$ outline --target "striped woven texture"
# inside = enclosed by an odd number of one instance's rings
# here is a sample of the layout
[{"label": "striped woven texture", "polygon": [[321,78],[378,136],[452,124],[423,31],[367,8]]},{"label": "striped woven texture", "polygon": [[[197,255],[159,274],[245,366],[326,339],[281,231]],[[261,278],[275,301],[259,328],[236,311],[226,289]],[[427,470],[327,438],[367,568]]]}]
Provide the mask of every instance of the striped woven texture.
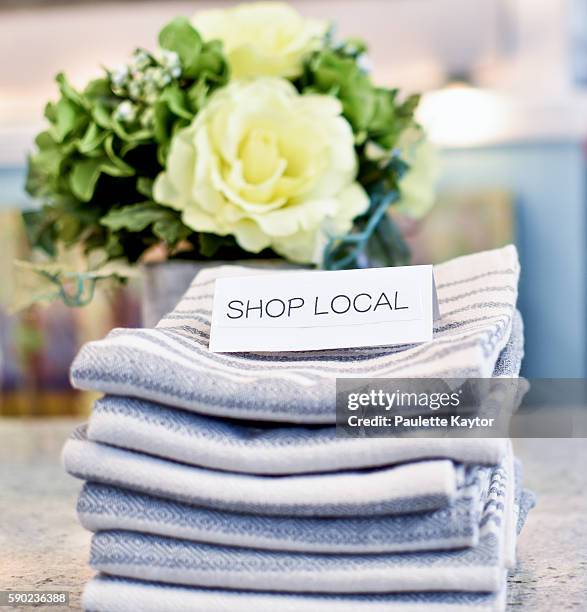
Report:
[{"label": "striped woven texture", "polygon": [[273,550],[326,553],[381,553],[473,547],[479,542],[479,517],[483,509],[491,469],[472,466],[467,469],[465,481],[457,490],[454,502],[436,510],[396,515],[336,517],[280,517],[230,512],[193,505],[94,482],[86,483],[80,495],[77,510],[83,526],[90,531],[135,531],[214,544]]},{"label": "striped woven texture", "polygon": [[434,272],[438,291],[441,317],[435,324],[433,341],[424,344],[290,353],[213,354],[208,348],[214,282],[219,276],[245,274],[248,270],[236,267],[223,267],[206,270],[199,274],[174,311],[165,317],[155,329],[116,329],[103,340],[86,344],[75,359],[71,371],[71,382],[78,388],[145,399],[209,415],[261,420],[318,423],[335,423],[335,378],[340,377],[401,377],[487,378],[493,375],[500,354],[510,340],[516,305],[519,265],[516,250],[510,247],[460,258],[436,267]]},{"label": "striped woven texture", "polygon": [[523,325],[516,307],[519,266],[514,246],[453,260],[434,268],[441,312],[432,341],[424,344],[293,353],[211,354],[208,347],[214,280],[221,276],[253,273],[237,266],[209,269],[198,275],[175,309],[153,329],[116,329],[102,340],[84,345],[71,369],[73,385],[107,394],[97,402],[88,424],[72,433],[62,457],[67,471],[85,482],[77,504],[80,521],[93,535],[90,564],[100,573],[84,591],[84,609],[99,611],[161,610],[325,612],[384,611],[502,611],[505,604],[505,576],[515,564],[516,535],[534,501],[523,489],[521,471],[515,464],[508,439],[354,439],[335,436],[335,381],[336,377],[517,378],[523,355]]}]

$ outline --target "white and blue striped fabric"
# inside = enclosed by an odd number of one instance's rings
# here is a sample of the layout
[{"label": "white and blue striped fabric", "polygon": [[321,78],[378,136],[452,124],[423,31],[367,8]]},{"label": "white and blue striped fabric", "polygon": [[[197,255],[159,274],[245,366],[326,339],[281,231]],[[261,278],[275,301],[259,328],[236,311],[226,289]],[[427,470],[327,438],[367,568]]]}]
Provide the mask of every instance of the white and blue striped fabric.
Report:
[{"label": "white and blue striped fabric", "polygon": [[362,515],[341,518],[270,516],[229,512],[184,503],[93,482],[84,485],[78,501],[77,511],[81,524],[90,531],[132,531],[214,544],[272,550],[325,553],[378,553],[443,550],[476,546],[479,540],[479,521],[485,502],[492,468],[470,466],[467,470],[463,486],[459,487],[453,502],[439,509],[426,512],[376,516]]},{"label": "white and blue striped fabric", "polygon": [[[368,439],[337,437],[335,426],[308,426],[239,421],[201,415],[189,411],[176,409],[153,402],[129,397],[107,396],[95,403],[86,433],[88,440],[161,457],[192,465],[234,472],[278,475],[359,469],[433,458],[446,458],[460,463],[490,465],[496,465],[503,459],[507,446],[506,440],[498,438],[442,438],[428,439],[376,438]],[[494,372],[496,376],[518,377],[523,353],[523,327],[520,315],[516,310],[509,340],[499,357]]]},{"label": "white and blue striped fabric", "polygon": [[328,593],[382,593],[408,591],[463,591],[486,592],[498,590],[506,570],[514,564],[517,509],[513,456],[509,453],[504,463],[493,471],[487,489],[487,496],[479,519],[480,531],[479,543],[474,547],[455,550],[362,555],[354,554],[322,554],[267,550],[208,544],[126,531],[106,531],[95,534],[92,541],[91,564],[97,570],[120,576],[194,586],[233,589],[257,589],[262,584],[265,591],[277,591]]},{"label": "white and blue striped fabric", "polygon": [[65,470],[86,482],[77,503],[81,525],[93,532],[91,565],[101,574],[87,585],[83,600],[85,610],[119,612],[141,611],[260,612],[430,612],[501,612],[505,605],[505,576],[515,563],[516,525],[519,529],[534,499],[521,489],[521,472],[515,468],[510,441],[503,439],[337,438],[334,382],[337,377],[518,378],[523,356],[523,325],[516,306],[519,265],[514,246],[453,260],[434,269],[441,311],[432,342],[416,345],[291,353],[212,354],[207,349],[214,282],[219,276],[253,273],[245,268],[227,267],[206,270],[197,277],[176,308],[153,329],[114,330],[103,340],[85,345],[74,362],[71,374],[73,385],[107,394],[95,404],[89,423],[74,432],[63,451]]},{"label": "white and blue striped fabric", "polygon": [[435,323],[433,341],[424,344],[290,353],[211,353],[208,348],[214,282],[219,276],[253,273],[245,268],[229,266],[204,270],[196,278],[174,311],[165,317],[155,329],[119,329],[112,331],[105,339],[85,344],[72,365],[71,381],[78,388],[150,400],[212,416],[304,423],[335,423],[335,378],[340,377],[397,377],[488,378],[499,373],[501,367],[509,367],[498,359],[511,337],[516,305],[519,264],[515,246],[458,258],[434,268],[441,316]]},{"label": "white and blue striped fabric", "polygon": [[[326,594],[227,589],[186,586],[152,581],[131,579],[102,573],[87,584],[83,596],[83,606],[85,610],[96,612],[164,612],[241,612],[245,611],[266,612],[487,612],[504,612],[506,605],[506,584],[505,575],[497,590],[489,592],[453,591],[420,591],[377,594],[350,594],[330,593]],[[518,488],[519,505],[518,510],[517,532],[521,531],[528,512],[534,505],[534,495]]]},{"label": "white and blue striped fabric", "polygon": [[368,439],[337,436],[335,426],[299,426],[250,424],[201,415],[134,398],[107,396],[95,403],[86,431],[87,440],[158,456],[191,465],[226,471],[256,474],[279,475],[337,471],[387,465],[434,458],[445,458],[468,464],[496,465],[504,457],[507,445],[505,440],[500,438],[473,439],[469,438],[374,438]]},{"label": "white and blue striped fabric", "polygon": [[389,466],[363,471],[345,471],[330,473],[274,477],[228,472],[192,466],[136,452],[87,441],[83,427],[75,431],[66,444],[63,453],[64,468],[71,474],[84,480],[126,488],[168,499],[226,511],[281,516],[328,516],[333,517],[354,516],[367,514],[371,516],[428,511],[444,507],[456,498],[458,488],[464,481],[464,469],[448,460],[432,460]]},{"label": "white and blue striped fabric", "polygon": [[102,575],[89,582],[84,592],[83,605],[88,612],[158,612],[166,611],[173,612],[502,612],[505,608],[505,578],[499,591],[487,593],[459,592],[422,592],[360,595],[279,593],[271,592],[228,590],[180,586],[162,583],[147,582]]},{"label": "white and blue striped fabric", "polygon": [[[244,589],[241,605],[253,605],[257,598],[296,610],[307,602],[339,601],[333,594],[353,593],[350,600],[359,604],[378,601],[374,594],[385,594],[380,601],[395,601],[389,593],[410,592],[405,598],[397,596],[397,603],[418,601],[416,594],[428,593],[421,601],[451,606],[463,599],[463,591],[471,591],[487,609],[500,610],[502,600],[499,594],[506,571],[513,565],[515,557],[515,531],[519,513],[520,484],[515,488],[513,458],[509,447],[501,466],[494,469],[470,467],[462,471],[464,480],[455,499],[443,509],[455,514],[459,503],[474,495],[470,516],[477,524],[476,541],[438,545],[444,536],[440,514],[434,519],[433,513],[378,517],[380,521],[398,521],[395,527],[404,529],[403,543],[379,534],[375,550],[368,548],[374,541],[361,538],[356,516],[323,526],[320,506],[314,519],[221,513],[93,483],[104,474],[96,468],[80,497],[78,508],[82,524],[95,531],[92,547],[91,565],[106,575],[140,580],[144,582],[98,580],[88,584],[86,609],[107,610],[109,588],[121,590],[121,603],[127,592],[139,602],[143,592],[153,592],[160,610],[170,610],[159,597],[159,588],[167,594],[168,583],[182,586],[169,595],[186,597],[185,605],[193,605],[202,596],[201,606],[218,605],[218,609],[235,609],[234,593]],[[363,536],[377,530],[377,520],[367,527],[374,517],[365,518]],[[466,529],[468,522],[455,517],[454,530]],[[351,542],[346,549],[336,549],[344,541]],[[404,552],[393,555],[393,545]],[[99,460],[93,464],[102,466],[109,461]],[[264,593],[248,592],[257,590],[261,583]],[[418,467],[432,462],[417,462]],[[84,439],[82,431],[75,437]],[[418,543],[411,549],[413,538]]]}]

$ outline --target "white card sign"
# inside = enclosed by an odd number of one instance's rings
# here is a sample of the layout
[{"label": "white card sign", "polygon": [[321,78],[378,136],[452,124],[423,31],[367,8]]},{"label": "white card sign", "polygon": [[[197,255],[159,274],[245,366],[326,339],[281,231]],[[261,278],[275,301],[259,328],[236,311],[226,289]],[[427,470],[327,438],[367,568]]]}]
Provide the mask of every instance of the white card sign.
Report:
[{"label": "white card sign", "polygon": [[438,318],[438,306],[432,266],[409,266],[403,267],[337,271],[317,271],[264,273],[216,279],[210,341],[210,350],[214,352],[274,351],[293,351],[373,346],[424,342],[432,340],[433,320]]}]

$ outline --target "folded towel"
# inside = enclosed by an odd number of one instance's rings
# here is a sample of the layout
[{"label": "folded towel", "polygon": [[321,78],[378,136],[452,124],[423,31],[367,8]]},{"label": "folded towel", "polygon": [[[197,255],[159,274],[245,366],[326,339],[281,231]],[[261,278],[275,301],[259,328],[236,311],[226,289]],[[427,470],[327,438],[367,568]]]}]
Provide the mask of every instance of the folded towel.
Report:
[{"label": "folded towel", "polygon": [[[501,612],[505,611],[506,591],[505,579],[498,592],[489,593],[453,592],[430,592],[383,594],[351,595],[278,593],[213,589],[181,586],[102,575],[90,581],[83,590],[83,608],[97,612],[177,612],[240,612],[250,610],[258,612],[462,612]],[[534,503],[533,495],[524,490],[521,494],[520,508],[517,527],[519,534],[528,511]]]},{"label": "folded towel", "polygon": [[508,441],[498,438],[429,438],[355,438],[337,437],[335,426],[264,426],[260,423],[253,425],[220,418],[202,416],[188,411],[174,409],[148,401],[114,396],[107,396],[95,403],[86,434],[89,440],[146,453],[189,464],[216,469],[255,474],[289,474],[333,471],[374,467],[432,458],[446,458],[462,463],[492,465],[499,463],[505,454]]},{"label": "folded towel", "polygon": [[481,518],[479,542],[476,547],[459,550],[428,552],[430,551],[364,555],[321,554],[273,551],[207,544],[126,531],[103,531],[92,536],[91,566],[100,571],[124,577],[203,587],[234,589],[258,589],[261,584],[266,591],[329,593],[378,593],[424,591],[459,591],[492,592],[500,589],[506,568],[513,565],[512,547],[516,537],[516,488],[512,453],[491,476],[487,497]]},{"label": "folded towel", "polygon": [[488,488],[488,480],[492,472],[490,468],[469,467],[466,471],[464,485],[458,489],[454,503],[435,511],[399,515],[341,518],[312,518],[278,517],[231,513],[171,501],[119,488],[90,483],[84,485],[78,501],[77,510],[81,524],[90,531],[125,530],[216,544],[273,550],[327,553],[372,553],[465,548],[475,546],[479,536],[479,522]]},{"label": "folded towel", "polygon": [[380,595],[317,595],[226,590],[185,587],[106,576],[100,576],[87,583],[83,596],[83,608],[96,612],[195,612],[290,612],[502,612],[505,608],[505,581],[500,591],[496,593],[449,592],[407,593]]},{"label": "folded towel", "polygon": [[285,353],[214,354],[207,349],[215,277],[248,272],[233,266],[204,271],[199,275],[173,312],[154,329],[133,330],[123,329],[114,330],[103,340],[86,344],[75,359],[70,375],[75,387],[151,400],[211,415],[260,420],[319,423],[335,423],[335,378],[340,377],[490,377],[494,373],[500,354],[510,339],[515,310],[519,266],[515,247],[509,247],[459,258],[435,267],[435,274],[442,317],[435,324],[433,341],[418,345]]},{"label": "folded towel", "polygon": [[464,480],[464,470],[447,460],[426,461],[367,471],[277,477],[248,475],[205,469],[88,441],[85,435],[85,428],[81,427],[68,439],[63,452],[63,461],[67,471],[78,478],[121,487],[161,497],[220,510],[259,514],[297,516],[356,516],[363,513],[374,515],[397,514],[439,509],[454,501],[458,485]]},{"label": "folded towel", "polygon": [[[258,474],[290,474],[366,468],[431,458],[447,458],[457,462],[491,465],[499,464],[505,453],[506,441],[498,438],[476,439],[361,439],[337,437],[335,426],[292,426],[258,423],[250,426],[245,422],[199,415],[189,411],[173,409],[150,401],[118,396],[107,396],[95,403],[87,431],[88,440],[138,451],[189,464],[230,471]],[[519,358],[523,352],[523,330],[520,315],[516,312],[511,337],[501,354],[494,374],[515,376],[519,370]],[[508,402],[499,395],[497,399],[500,407]]]}]

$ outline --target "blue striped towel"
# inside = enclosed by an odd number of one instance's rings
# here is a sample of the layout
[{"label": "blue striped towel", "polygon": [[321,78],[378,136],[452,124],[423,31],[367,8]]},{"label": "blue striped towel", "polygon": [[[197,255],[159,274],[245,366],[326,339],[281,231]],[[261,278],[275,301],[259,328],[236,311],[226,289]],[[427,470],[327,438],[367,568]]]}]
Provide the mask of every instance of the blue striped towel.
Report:
[{"label": "blue striped towel", "polygon": [[[84,590],[83,599],[83,609],[98,612],[176,612],[240,612],[252,610],[256,612],[449,612],[504,612],[506,605],[506,583],[504,578],[499,588],[494,592],[444,591],[429,591],[383,594],[321,594],[257,591],[194,587],[136,580],[103,574],[90,581]],[[520,532],[528,512],[534,506],[534,496],[526,491],[521,491],[521,483],[517,483],[519,505],[517,531]]]},{"label": "blue striped towel", "polygon": [[94,612],[194,612],[419,612],[502,612],[505,608],[505,578],[500,590],[494,593],[448,592],[433,592],[357,595],[331,595],[260,592],[187,587],[153,582],[147,582],[102,575],[89,582],[84,590],[83,609]]},{"label": "blue striped towel", "polygon": [[[504,612],[506,604],[506,588],[505,577],[497,590],[493,592],[447,591],[429,591],[383,594],[321,594],[257,591],[194,587],[131,579],[103,574],[90,581],[84,590],[83,599],[83,609],[98,612],[176,612],[241,612],[251,610],[258,612],[466,612]],[[519,534],[529,510],[534,504],[534,496],[518,487],[519,505],[517,528]]]},{"label": "blue striped towel", "polygon": [[451,504],[434,511],[397,515],[336,518],[306,517],[278,517],[227,512],[168,500],[120,488],[92,483],[85,483],[78,501],[77,510],[81,524],[90,531],[135,531],[214,544],[273,550],[327,553],[374,553],[465,548],[475,546],[479,539],[479,522],[487,491],[491,468],[468,467],[466,472],[464,485],[458,488],[455,499]]},{"label": "blue striped towel", "polygon": [[374,467],[434,458],[447,458],[460,463],[494,465],[501,461],[507,449],[507,440],[498,438],[419,438],[378,438],[364,439],[337,436],[335,426],[298,426],[250,424],[212,417],[208,417],[142,400],[113,396],[107,396],[95,403],[87,430],[88,440],[157,456],[192,465],[233,472],[282,475],[288,474],[336,471]]},{"label": "blue striped towel", "polygon": [[320,593],[374,593],[440,591],[496,592],[500,589],[505,572],[515,563],[516,520],[518,515],[513,460],[511,453],[503,465],[493,471],[480,521],[480,537],[477,546],[458,550],[371,554],[322,554],[264,550],[208,544],[126,531],[102,531],[92,537],[91,566],[101,572],[124,577],[210,588],[257,590],[261,584],[264,591]]},{"label": "blue striped towel", "polygon": [[88,441],[83,427],[75,431],[64,447],[63,460],[66,470],[71,474],[84,480],[126,488],[164,498],[220,510],[268,515],[293,516],[343,516],[401,514],[439,509],[453,501],[464,478],[464,469],[447,460],[430,460],[364,471],[347,471],[321,474],[278,476],[262,476],[213,470],[188,465],[136,452]]},{"label": "blue striped towel", "polygon": [[[487,378],[513,369],[499,357],[511,338],[516,304],[519,267],[515,246],[458,258],[434,268],[442,317],[435,322],[434,339],[425,344],[291,353],[213,354],[208,349],[214,281],[221,276],[247,273],[247,269],[230,266],[206,270],[198,275],[174,311],[162,320],[156,328],[139,330],[117,329],[102,340],[86,344],[75,359],[70,374],[75,387],[150,400],[212,416],[225,416],[245,419],[315,423],[335,423],[335,378],[340,377],[402,377]],[[522,357],[513,355],[514,366]]]},{"label": "blue striped towel", "polygon": [[[125,397],[107,396],[95,403],[87,430],[87,440],[145,453],[180,462],[213,469],[256,474],[288,474],[335,471],[373,467],[432,458],[447,458],[461,463],[495,465],[503,459],[507,446],[506,440],[494,438],[480,439],[397,439],[384,438],[362,439],[337,437],[335,426],[300,426],[240,422],[201,415],[189,411],[174,409],[154,402]],[[516,376],[520,366],[520,359],[523,352],[523,330],[520,315],[516,312],[510,339],[497,361],[503,365],[499,371],[501,375]]]}]

